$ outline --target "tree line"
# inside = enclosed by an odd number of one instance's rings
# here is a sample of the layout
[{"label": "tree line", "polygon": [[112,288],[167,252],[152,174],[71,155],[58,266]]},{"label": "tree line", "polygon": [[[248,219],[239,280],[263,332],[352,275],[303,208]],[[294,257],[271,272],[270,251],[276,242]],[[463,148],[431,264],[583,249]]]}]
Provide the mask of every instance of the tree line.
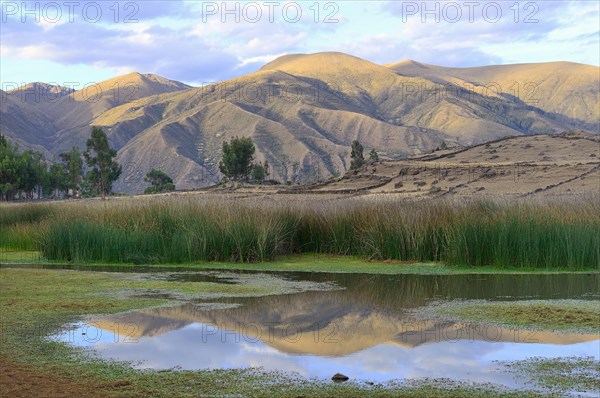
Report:
[{"label": "tree line", "polygon": [[[0,200],[47,198],[90,197],[99,196],[103,199],[112,192],[113,183],[118,179],[122,172],[122,167],[115,160],[117,153],[116,149],[111,148],[105,132],[99,127],[93,127],[84,152],[75,146],[69,151],[60,154],[57,161],[47,162],[42,153],[29,150],[21,151],[17,145],[11,142],[4,136],[0,134]],[[170,177],[160,170],[152,169],[146,176],[144,180],[150,184],[144,193],[157,193],[175,190],[175,185]]]},{"label": "tree line", "polygon": [[[42,153],[29,150],[20,151],[18,145],[12,143],[4,136],[0,134],[0,200],[28,199],[41,198],[90,197],[99,196],[103,198],[112,192],[112,186],[122,173],[122,167],[115,160],[118,151],[111,148],[105,132],[100,127],[93,127],[84,152],[75,146],[69,151],[60,154],[57,161],[47,162]],[[223,142],[222,158],[218,166],[225,180],[264,183],[270,175],[268,161],[254,162],[255,146],[250,137],[234,137],[228,142]],[[143,180],[151,185],[143,192],[147,194],[175,191],[173,179],[161,170],[152,169]],[[363,155],[364,148],[356,139],[352,142],[351,163],[350,169],[359,169],[368,162]],[[374,148],[369,155],[369,164],[380,159]]]},{"label": "tree line", "polygon": [[0,134],[0,198],[3,200],[43,198],[80,197],[104,196],[111,192],[113,182],[117,180],[121,173],[121,166],[115,161],[116,151],[110,147],[106,134],[101,128],[93,127],[90,138],[86,141],[86,147],[83,153],[75,146],[69,151],[60,154],[57,161],[47,162],[42,153],[29,150],[21,151],[17,145],[12,143],[4,136]]},{"label": "tree line", "polygon": [[[269,175],[269,164],[266,160],[262,163],[254,161],[255,146],[251,138],[247,137],[234,137],[228,142],[224,141],[222,148],[222,158],[219,164],[219,168],[225,179],[230,181],[263,182]],[[364,148],[358,140],[354,140],[351,145],[351,159],[350,170],[358,170],[368,163],[373,163],[379,161],[379,156],[375,148],[370,151],[368,161],[364,156]]]}]

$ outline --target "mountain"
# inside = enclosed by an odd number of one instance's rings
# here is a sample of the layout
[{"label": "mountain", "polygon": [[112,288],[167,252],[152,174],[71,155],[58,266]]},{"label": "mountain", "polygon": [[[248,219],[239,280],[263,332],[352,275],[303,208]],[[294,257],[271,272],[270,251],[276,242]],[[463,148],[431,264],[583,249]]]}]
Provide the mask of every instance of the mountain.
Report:
[{"label": "mountain", "polygon": [[[460,335],[467,336],[473,341],[489,340],[484,328],[474,328],[472,324],[417,317],[409,310],[425,306],[429,298],[423,296],[429,288],[424,288],[422,281],[417,286],[417,278],[393,279],[394,285],[388,276],[372,276],[369,284],[358,283],[340,290],[309,292],[294,294],[266,296],[243,301],[243,305],[212,309],[188,303],[178,306],[162,307],[111,315],[96,319],[91,325],[111,333],[120,333],[122,338],[135,339],[156,338],[193,324],[211,325],[227,333],[236,332],[249,337],[249,331],[258,340],[282,353],[339,357],[345,356],[380,345],[398,345],[410,349],[427,344],[451,341]],[[595,334],[570,334],[540,331],[535,334],[536,342],[550,344],[570,344],[598,340]],[[385,277],[389,278],[387,284],[405,294],[373,293],[367,289]],[[509,328],[498,328],[495,334],[497,341],[514,341],[516,330]],[[470,282],[483,286],[485,282]],[[437,285],[436,292],[445,288]],[[411,285],[413,289],[400,290]],[[230,343],[238,340],[231,338]],[[198,327],[198,332],[205,329]]]},{"label": "mountain", "polygon": [[548,112],[563,116],[574,121],[583,121],[591,128],[597,128],[600,121],[599,105],[600,87],[600,68],[595,66],[568,62],[555,62],[532,64],[501,65],[467,68],[452,68],[429,65],[409,60],[386,66],[401,76],[421,76],[437,82],[458,84],[465,83],[479,87],[482,92],[487,85],[488,91],[497,90],[506,98],[514,98]]},{"label": "mountain", "polygon": [[0,133],[18,144],[22,148],[29,148],[42,153],[47,156],[51,153],[47,149],[51,147],[50,139],[56,130],[50,117],[36,108],[36,107],[0,89]]},{"label": "mountain", "polygon": [[467,148],[459,147],[436,151],[429,154],[403,160],[389,160],[370,165],[365,169],[325,183],[296,189],[306,193],[336,194],[360,192],[364,194],[393,194],[403,197],[439,197],[443,196],[466,197],[481,197],[490,196],[519,197],[573,195],[600,196],[600,136],[581,132],[570,132],[556,135],[537,135],[509,137]]},{"label": "mountain", "polygon": [[62,98],[55,103],[47,101],[39,105],[48,113],[56,119],[59,126],[65,128],[88,123],[106,111],[117,106],[145,97],[188,89],[190,86],[151,74],[132,73],[97,83],[91,84]]},{"label": "mountain", "polygon": [[[598,114],[592,111],[598,108],[598,67],[566,63],[519,65],[462,69],[439,67],[407,61],[391,65],[379,65],[344,53],[286,54],[253,73],[206,87],[194,88],[153,75],[129,74],[62,96],[57,101],[32,104],[17,101],[10,91],[7,96],[12,99],[2,103],[2,115],[10,107],[14,116],[2,120],[0,126],[8,137],[41,146],[52,155],[76,145],[83,146],[93,124],[103,127],[118,150],[118,160],[123,166],[122,178],[114,185],[117,192],[141,192],[146,187],[142,177],[152,168],[160,168],[172,176],[180,189],[211,185],[219,180],[218,165],[223,140],[236,136],[252,136],[257,148],[256,160],[268,160],[272,166],[271,177],[279,180],[308,181],[343,174],[349,167],[350,143],[358,138],[368,150],[375,148],[383,158],[399,159],[428,152],[442,145],[474,145],[508,136],[554,134],[573,129],[597,132]],[[516,87],[533,90],[529,82],[536,82],[540,97],[537,103],[530,103],[531,94],[510,95]],[[501,90],[484,89],[491,79],[497,81]],[[29,116],[29,122],[19,123],[20,118]],[[517,87],[511,80],[519,79]]]},{"label": "mountain", "polygon": [[25,102],[34,105],[43,102],[47,102],[56,101],[60,98],[75,92],[75,89],[67,87],[40,82],[35,82],[33,83],[26,84],[16,89],[7,91],[8,94],[18,98],[21,102]]},{"label": "mountain", "polygon": [[190,86],[151,74],[132,73],[98,83],[86,83],[82,89],[76,91],[63,87],[40,83],[32,83],[11,91],[3,92],[0,101],[0,127],[4,135],[26,147],[32,147],[52,157],[75,146],[83,147],[89,135],[93,119],[114,107],[144,97],[189,89]]}]

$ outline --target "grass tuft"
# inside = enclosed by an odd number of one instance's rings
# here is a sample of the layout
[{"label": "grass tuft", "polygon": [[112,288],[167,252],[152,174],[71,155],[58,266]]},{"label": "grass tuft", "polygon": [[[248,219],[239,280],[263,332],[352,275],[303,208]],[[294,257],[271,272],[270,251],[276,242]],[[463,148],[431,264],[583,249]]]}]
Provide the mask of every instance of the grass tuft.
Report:
[{"label": "grass tuft", "polygon": [[94,201],[70,203],[13,205],[0,207],[0,222],[3,230],[0,239],[0,248],[22,251],[40,251],[50,261],[62,261],[120,263],[188,263],[212,261],[231,262],[262,262],[272,260],[278,256],[302,253],[332,254],[358,256],[374,260],[391,260],[425,262],[443,262],[450,265],[520,269],[555,269],[572,270],[597,269],[600,265],[600,205],[592,201],[531,203],[527,202],[478,201],[465,203],[446,201],[399,201],[384,203],[339,200],[334,203],[322,203],[311,201],[268,204],[259,201],[238,203],[219,201],[214,198],[195,199],[172,197],[147,200],[132,199],[118,200],[105,203]]}]

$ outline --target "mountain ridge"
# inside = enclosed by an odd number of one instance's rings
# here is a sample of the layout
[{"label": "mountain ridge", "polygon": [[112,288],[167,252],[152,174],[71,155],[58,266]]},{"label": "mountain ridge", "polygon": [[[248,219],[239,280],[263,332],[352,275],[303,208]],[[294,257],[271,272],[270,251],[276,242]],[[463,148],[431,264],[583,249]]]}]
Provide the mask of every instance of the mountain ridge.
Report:
[{"label": "mountain ridge", "polygon": [[[524,64],[463,68],[445,68],[409,60],[383,65],[342,53],[286,54],[265,65],[256,72],[205,87],[193,87],[152,74],[131,73],[101,82],[95,88],[74,91],[52,102],[30,104],[18,100],[13,94],[2,92],[2,133],[24,146],[40,149],[50,158],[74,145],[83,147],[92,125],[104,128],[123,165],[123,175],[115,185],[116,190],[130,193],[141,192],[144,187],[143,176],[152,168],[160,168],[173,176],[178,188],[196,188],[218,182],[218,163],[222,142],[236,135],[252,137],[257,147],[256,160],[268,160],[273,167],[271,177],[284,181],[309,181],[343,174],[348,168],[349,148],[352,140],[359,139],[368,150],[375,148],[384,158],[399,159],[427,152],[442,145],[472,145],[504,137],[534,134],[554,134],[575,128],[597,133],[598,116],[592,111],[600,102],[592,87],[600,84],[596,79],[597,67],[571,63]],[[538,103],[531,104],[510,91],[537,81]],[[500,84],[501,90],[489,88],[490,82]]]}]

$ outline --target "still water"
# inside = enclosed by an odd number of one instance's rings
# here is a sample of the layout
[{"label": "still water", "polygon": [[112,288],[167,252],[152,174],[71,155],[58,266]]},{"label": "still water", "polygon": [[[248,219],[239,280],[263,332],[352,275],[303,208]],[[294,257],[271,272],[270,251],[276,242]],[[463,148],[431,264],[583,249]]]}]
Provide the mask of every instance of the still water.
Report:
[{"label": "still water", "polygon": [[[462,299],[509,300],[598,299],[599,276],[595,274],[559,275],[379,275],[286,273],[281,275],[287,279],[334,283],[344,289],[252,298],[218,299],[219,305],[210,305],[208,300],[114,315],[88,323],[79,323],[54,338],[91,349],[103,358],[129,361],[137,368],[224,369],[258,367],[268,370],[285,371],[308,378],[328,379],[338,371],[354,380],[374,382],[430,377],[475,382],[489,382],[510,387],[523,387],[523,379],[507,372],[497,361],[521,360],[531,357],[592,356],[600,360],[600,338],[598,334],[571,334],[543,332],[415,318],[415,311],[433,301]],[[218,280],[208,273],[181,273],[172,275],[169,279],[193,281]]]}]

